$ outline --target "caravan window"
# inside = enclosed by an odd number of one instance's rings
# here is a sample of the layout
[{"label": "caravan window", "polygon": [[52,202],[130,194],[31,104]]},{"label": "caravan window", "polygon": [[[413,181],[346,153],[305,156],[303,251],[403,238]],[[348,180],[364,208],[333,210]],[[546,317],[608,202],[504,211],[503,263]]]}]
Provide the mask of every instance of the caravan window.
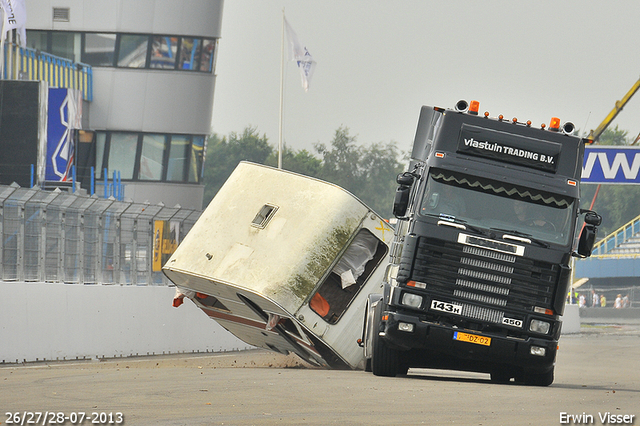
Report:
[{"label": "caravan window", "polygon": [[320,285],[310,301],[310,308],[331,324],[335,324],[340,318],[381,260],[387,254],[387,246],[366,229],[361,229],[344,253],[329,275]]}]

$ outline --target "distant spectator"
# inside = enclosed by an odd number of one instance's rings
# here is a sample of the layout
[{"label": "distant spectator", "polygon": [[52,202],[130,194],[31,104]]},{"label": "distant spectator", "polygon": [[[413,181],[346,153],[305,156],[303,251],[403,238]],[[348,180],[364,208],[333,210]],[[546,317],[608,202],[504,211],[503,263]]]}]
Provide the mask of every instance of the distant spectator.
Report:
[{"label": "distant spectator", "polygon": [[616,297],[614,304],[614,308],[616,309],[620,309],[623,307],[622,304],[622,295],[620,294],[619,293]]},{"label": "distant spectator", "polygon": [[600,306],[604,308],[605,307],[606,307],[607,302],[606,298],[604,294],[603,293],[600,297]]},{"label": "distant spectator", "polygon": [[598,307],[599,305],[600,300],[599,297],[595,291],[596,290],[592,290],[591,293],[592,299],[591,303],[591,307]]},{"label": "distant spectator", "polygon": [[579,307],[586,307],[586,298],[584,294],[580,294],[579,297]]},{"label": "distant spectator", "polygon": [[628,294],[624,296],[622,300],[622,308],[629,308],[630,306],[630,302]]}]

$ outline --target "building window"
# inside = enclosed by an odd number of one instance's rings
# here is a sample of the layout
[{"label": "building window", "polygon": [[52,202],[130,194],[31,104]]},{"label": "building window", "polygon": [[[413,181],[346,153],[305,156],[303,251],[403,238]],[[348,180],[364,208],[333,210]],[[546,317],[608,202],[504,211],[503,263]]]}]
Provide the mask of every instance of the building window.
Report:
[{"label": "building window", "polygon": [[103,169],[107,169],[107,178],[112,179],[114,172],[119,173],[120,179],[127,181],[153,181],[201,183],[207,138],[203,135],[179,135],[147,133],[98,131],[95,138],[96,144],[96,161],[95,166],[97,179],[104,179],[104,173]]},{"label": "building window", "polygon": [[79,33],[63,32],[52,32],[51,37],[51,53],[56,56],[62,57],[76,62],[80,62],[81,54],[81,38]]},{"label": "building window", "polygon": [[186,164],[189,145],[189,137],[182,135],[172,135],[171,140],[166,179],[169,181],[184,181],[184,173],[186,168]]},{"label": "building window", "polygon": [[175,69],[178,43],[178,37],[160,36],[154,36],[153,39],[150,63],[150,68],[171,69]]},{"label": "building window", "polygon": [[214,67],[213,62],[215,57],[216,39],[206,38],[181,37],[174,35],[129,34],[56,31],[27,30],[28,47],[44,52],[94,66],[105,67],[116,67],[146,69],[162,69],[194,71],[212,73]]},{"label": "building window", "polygon": [[188,181],[192,183],[196,183],[200,182],[201,178],[201,174],[203,169],[203,163],[205,147],[205,136],[194,136],[192,140],[190,160],[189,161],[189,172]]},{"label": "building window", "polygon": [[119,39],[119,49],[117,67],[135,68],[145,68],[149,41],[149,37],[146,35],[121,35]]},{"label": "building window", "polygon": [[111,134],[108,151],[108,168],[110,173],[116,171],[120,173],[120,179],[131,180],[134,175],[134,168],[136,164],[136,157],[138,141],[138,135],[133,133],[125,133],[115,132]]},{"label": "building window", "polygon": [[181,40],[180,55],[180,59],[178,65],[179,69],[186,70],[198,70],[200,61],[201,40],[194,38],[183,37]]},{"label": "building window", "polygon": [[95,164],[96,171],[96,177],[100,179],[104,178],[103,173],[103,167],[108,167],[104,163],[104,156],[106,145],[106,138],[107,134],[103,132],[96,132],[96,166]]},{"label": "building window", "polygon": [[143,134],[142,150],[140,158],[140,164],[139,168],[138,179],[143,180],[151,180],[158,181],[162,179],[164,156],[166,144],[166,136],[161,134]]},{"label": "building window", "polygon": [[215,40],[211,39],[204,39],[203,42],[201,63],[200,64],[200,71],[207,72],[212,72],[214,54],[215,46]]},{"label": "building window", "polygon": [[116,34],[100,33],[86,33],[84,36],[84,41],[82,55],[82,62],[94,66],[113,66],[114,60],[114,55],[116,43]]},{"label": "building window", "polygon": [[27,33],[28,47],[37,50],[44,52],[50,52],[50,46],[48,38],[49,33],[46,31],[28,30]]}]

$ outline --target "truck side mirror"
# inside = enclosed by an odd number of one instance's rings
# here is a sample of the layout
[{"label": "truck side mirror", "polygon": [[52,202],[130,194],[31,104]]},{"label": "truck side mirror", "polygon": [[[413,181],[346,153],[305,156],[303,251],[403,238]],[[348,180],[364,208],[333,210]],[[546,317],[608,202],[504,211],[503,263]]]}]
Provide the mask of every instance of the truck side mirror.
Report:
[{"label": "truck side mirror", "polygon": [[414,175],[409,172],[405,172],[398,175],[396,180],[399,185],[396,191],[393,208],[393,214],[398,218],[404,217],[406,215],[406,211],[408,207],[411,188],[413,184],[414,180]]},{"label": "truck side mirror", "polygon": [[588,257],[591,255],[596,238],[597,228],[602,222],[602,217],[595,212],[588,210],[581,210],[580,213],[585,213],[585,224],[580,235],[578,244],[577,253],[580,257]]}]

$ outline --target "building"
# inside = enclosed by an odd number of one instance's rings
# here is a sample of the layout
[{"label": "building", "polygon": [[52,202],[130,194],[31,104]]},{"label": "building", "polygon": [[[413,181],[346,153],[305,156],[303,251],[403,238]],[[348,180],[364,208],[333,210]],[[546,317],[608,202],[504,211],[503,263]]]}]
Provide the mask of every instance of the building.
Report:
[{"label": "building", "polygon": [[83,129],[80,133],[79,142],[79,181],[88,189],[89,171],[93,165],[97,182],[115,176],[125,185],[124,197],[137,202],[163,203],[170,206],[179,204],[183,207],[201,209],[204,189],[201,181],[206,149],[206,138],[210,131],[215,81],[215,66],[217,47],[220,36],[223,0],[186,0],[178,2],[163,0],[28,0],[27,5],[27,47],[89,65],[93,71],[93,101],[83,103]]}]

